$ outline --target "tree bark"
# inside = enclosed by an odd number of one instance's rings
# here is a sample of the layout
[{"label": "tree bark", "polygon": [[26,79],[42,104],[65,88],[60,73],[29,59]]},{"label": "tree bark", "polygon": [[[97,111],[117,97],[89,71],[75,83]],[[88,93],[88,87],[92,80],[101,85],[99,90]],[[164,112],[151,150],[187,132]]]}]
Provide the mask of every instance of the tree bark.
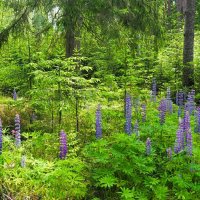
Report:
[{"label": "tree bark", "polygon": [[194,67],[192,63],[193,62],[194,52],[194,30],[195,12],[195,0],[186,0],[185,20],[184,33],[184,40],[183,59],[183,71],[182,82],[184,87],[188,87],[189,88],[194,86]]},{"label": "tree bark", "polygon": [[68,58],[72,56],[75,48],[75,35],[73,26],[68,26],[71,28],[68,28],[67,32],[66,30],[66,57]]},{"label": "tree bark", "polygon": [[172,1],[170,0],[168,0],[167,3],[167,13],[169,17],[171,14],[171,5]]},{"label": "tree bark", "polygon": [[188,0],[178,0],[176,1],[177,11],[180,12],[182,15],[186,10],[186,1]]}]

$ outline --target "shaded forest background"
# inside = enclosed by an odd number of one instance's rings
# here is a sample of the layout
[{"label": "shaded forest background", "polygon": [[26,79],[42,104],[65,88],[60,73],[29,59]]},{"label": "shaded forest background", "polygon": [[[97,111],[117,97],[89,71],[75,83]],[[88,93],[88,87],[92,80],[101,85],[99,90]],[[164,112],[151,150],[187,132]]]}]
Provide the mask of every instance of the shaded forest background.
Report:
[{"label": "shaded forest background", "polygon": [[[27,99],[31,102],[30,110],[31,114],[45,108],[57,110],[58,123],[62,124],[62,111],[65,100],[73,104],[75,114],[78,122],[78,108],[89,98],[101,95],[109,100],[117,97],[121,99],[127,91],[136,96],[142,91],[149,89],[154,77],[157,81],[157,92],[161,94],[170,85],[174,101],[176,91],[183,89],[187,92],[191,88],[196,90],[196,100],[200,99],[200,42],[200,2],[190,1],[153,0],[133,1],[126,0],[120,1],[111,0],[107,1],[101,0],[32,0],[6,1],[2,0],[0,6],[1,13],[0,18],[0,66],[1,70],[0,77],[0,88],[2,94],[12,96],[13,90],[17,91],[18,95]],[[77,121],[76,130],[80,129]],[[193,22],[195,18],[194,31],[193,30]],[[193,41],[194,37],[194,50],[193,54]],[[189,15],[189,21],[186,20]]]}]

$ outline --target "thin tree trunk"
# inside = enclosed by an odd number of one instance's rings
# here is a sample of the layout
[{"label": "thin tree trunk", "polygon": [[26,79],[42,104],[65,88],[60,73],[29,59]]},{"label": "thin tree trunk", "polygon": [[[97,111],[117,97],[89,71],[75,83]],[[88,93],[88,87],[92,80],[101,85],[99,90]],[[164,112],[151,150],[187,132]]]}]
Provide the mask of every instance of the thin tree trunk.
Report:
[{"label": "thin tree trunk", "polygon": [[167,5],[167,13],[169,17],[171,14],[171,5],[172,1],[170,0],[168,0]]},{"label": "thin tree trunk", "polygon": [[79,132],[79,114],[78,110],[79,106],[78,98],[76,95],[76,132]]},{"label": "thin tree trunk", "polygon": [[194,85],[194,67],[192,63],[193,62],[194,52],[194,30],[195,12],[195,0],[187,0],[186,3],[185,19],[184,36],[184,40],[183,59],[183,73],[182,82],[184,87],[193,87]]},{"label": "thin tree trunk", "polygon": [[[58,119],[58,123],[61,127],[62,119],[62,104],[61,100],[62,102],[62,98],[61,83],[59,79],[58,86],[58,92],[59,104]],[[58,75],[60,79],[61,76],[61,70],[59,65],[59,70]]]}]

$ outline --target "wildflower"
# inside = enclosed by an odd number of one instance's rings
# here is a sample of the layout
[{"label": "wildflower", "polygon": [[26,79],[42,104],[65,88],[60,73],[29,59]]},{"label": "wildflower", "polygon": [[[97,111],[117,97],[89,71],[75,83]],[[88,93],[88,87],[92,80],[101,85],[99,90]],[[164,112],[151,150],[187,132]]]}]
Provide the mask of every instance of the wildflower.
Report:
[{"label": "wildflower", "polygon": [[169,86],[167,89],[167,90],[166,105],[167,103],[166,107],[167,105],[167,111],[170,113],[174,112],[173,111],[173,104],[171,98],[171,92]]},{"label": "wildflower", "polygon": [[180,138],[181,136],[180,142],[181,150],[184,150],[185,144],[185,138],[184,125],[185,127],[184,123],[184,119],[179,118],[179,124]]},{"label": "wildflower", "polygon": [[177,92],[177,96],[176,99],[177,97],[176,102],[178,106],[183,106],[184,100],[184,95],[183,91],[179,91],[181,92]]},{"label": "wildflower", "polygon": [[14,88],[13,95],[13,99],[16,100],[17,100],[17,94],[15,89]]},{"label": "wildflower", "polygon": [[183,122],[183,130],[185,134],[190,130],[190,119],[189,112],[187,111],[185,111]]},{"label": "wildflower", "polygon": [[102,123],[101,108],[99,104],[96,111],[96,137],[97,139],[102,138]]},{"label": "wildflower", "polygon": [[130,95],[127,94],[126,96],[125,103],[125,116],[126,120],[125,125],[125,132],[130,135],[131,134],[131,130],[132,114],[132,110],[131,99]]},{"label": "wildflower", "polygon": [[164,99],[161,100],[161,101],[158,109],[160,113],[159,114],[160,119],[160,123],[162,126],[165,122],[165,120],[167,108],[166,100]]},{"label": "wildflower", "polygon": [[184,93],[182,91],[178,92],[177,90],[176,97],[176,103],[178,106],[178,117],[180,117],[182,112],[182,108],[184,103]]},{"label": "wildflower", "polygon": [[65,158],[67,154],[67,142],[66,133],[62,130],[60,133],[60,156],[59,154],[60,159],[65,159]]},{"label": "wildflower", "polygon": [[15,143],[18,148],[21,144],[21,140],[20,125],[20,118],[18,114],[16,114],[15,119]]},{"label": "wildflower", "polygon": [[177,131],[176,136],[176,141],[174,149],[174,151],[176,154],[182,151],[184,147],[183,148],[183,143],[184,139],[183,130],[179,128]]},{"label": "wildflower", "polygon": [[186,150],[188,155],[191,156],[192,156],[192,137],[191,130],[189,130],[186,134],[186,145],[187,149]]},{"label": "wildflower", "polygon": [[2,141],[3,143],[2,139],[3,141],[2,136],[3,138],[2,133],[2,122],[0,117],[0,156],[2,153]]},{"label": "wildflower", "polygon": [[156,80],[154,77],[152,84],[152,88],[151,97],[151,101],[156,102],[157,86],[156,81]]},{"label": "wildflower", "polygon": [[146,143],[146,154],[149,155],[151,154],[151,142],[150,138],[147,138]]},{"label": "wildflower", "polygon": [[[179,127],[178,131],[177,129],[176,140],[175,147],[174,149],[175,153],[179,153],[181,151],[185,149],[189,155],[192,155],[192,138],[190,125],[190,121],[189,112],[187,111],[185,111],[185,114],[183,120],[180,120]],[[185,148],[186,146],[186,150]]]},{"label": "wildflower", "polygon": [[190,111],[189,112],[189,114],[193,114],[192,113],[195,109],[195,92],[193,89],[192,91],[188,93],[187,101],[186,106],[186,110]]}]

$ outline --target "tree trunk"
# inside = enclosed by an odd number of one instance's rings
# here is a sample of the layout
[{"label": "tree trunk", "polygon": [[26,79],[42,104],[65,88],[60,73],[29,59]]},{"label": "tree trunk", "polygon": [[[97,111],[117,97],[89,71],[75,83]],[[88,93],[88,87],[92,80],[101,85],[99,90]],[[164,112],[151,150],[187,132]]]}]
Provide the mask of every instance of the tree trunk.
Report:
[{"label": "tree trunk", "polygon": [[167,3],[167,13],[169,17],[171,14],[171,5],[172,1],[170,0],[168,0]]},{"label": "tree trunk", "polygon": [[[66,32],[66,57],[68,58],[72,56],[74,52],[75,49],[80,50],[80,42],[81,32],[82,20],[80,16],[79,17],[76,22],[71,22],[68,26],[68,28]],[[77,26],[74,25],[77,24]]]},{"label": "tree trunk", "polygon": [[185,14],[184,13],[186,10],[186,1],[188,0],[178,0],[176,1],[177,11],[180,12],[181,14]]},{"label": "tree trunk", "polygon": [[69,26],[68,30],[66,32],[66,57],[68,58],[72,56],[75,48],[75,31],[73,25],[71,26]]},{"label": "tree trunk", "polygon": [[194,52],[194,30],[195,12],[195,0],[186,0],[185,20],[184,33],[184,40],[183,59],[183,73],[182,82],[184,87],[188,87],[189,88],[194,86],[194,67],[192,63],[193,62]]}]

